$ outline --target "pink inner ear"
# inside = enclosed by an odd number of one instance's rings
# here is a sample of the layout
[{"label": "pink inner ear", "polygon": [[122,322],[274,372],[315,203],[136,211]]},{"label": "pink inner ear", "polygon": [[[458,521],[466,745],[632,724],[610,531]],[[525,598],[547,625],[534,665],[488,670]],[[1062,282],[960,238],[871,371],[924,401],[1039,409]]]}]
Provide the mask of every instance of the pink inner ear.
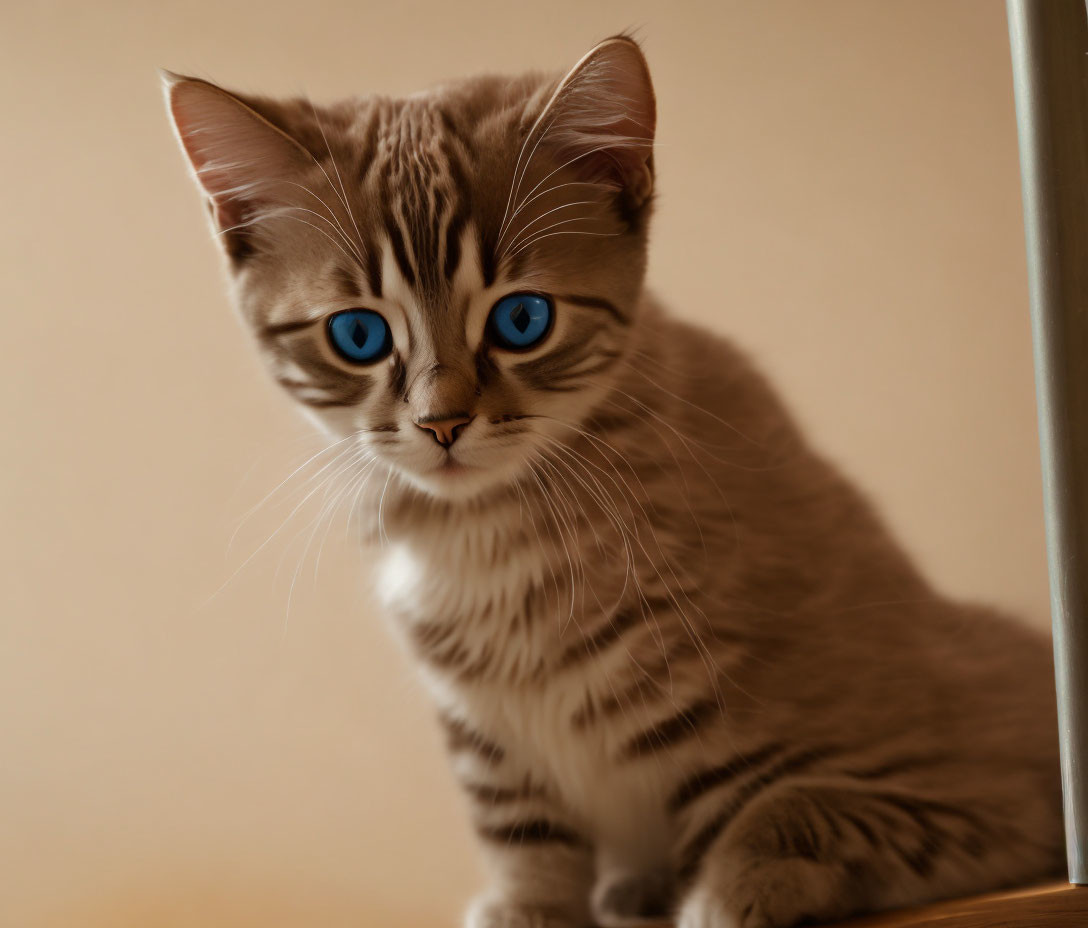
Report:
[{"label": "pink inner ear", "polygon": [[212,85],[197,80],[182,80],[172,86],[169,92],[170,111],[182,146],[198,182],[212,201],[216,222],[220,229],[230,228],[244,221],[254,204],[287,199],[290,181],[305,166],[305,152],[300,146],[239,100]]}]

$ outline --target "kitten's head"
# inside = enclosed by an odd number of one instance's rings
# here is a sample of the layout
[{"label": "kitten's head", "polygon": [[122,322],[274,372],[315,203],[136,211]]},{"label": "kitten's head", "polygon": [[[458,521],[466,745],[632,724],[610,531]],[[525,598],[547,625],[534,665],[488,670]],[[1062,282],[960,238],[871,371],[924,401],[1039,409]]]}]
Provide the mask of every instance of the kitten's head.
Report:
[{"label": "kitten's head", "polygon": [[515,479],[537,452],[570,437],[606,392],[629,345],[642,283],[653,178],[654,96],[645,59],[632,39],[617,36],[593,48],[565,77],[478,78],[402,99],[362,98],[318,108],[306,101],[240,97],[201,80],[167,76],[168,108],[229,260],[233,296],[277,381],[332,435],[354,439],[413,486],[446,499],[469,498]]}]

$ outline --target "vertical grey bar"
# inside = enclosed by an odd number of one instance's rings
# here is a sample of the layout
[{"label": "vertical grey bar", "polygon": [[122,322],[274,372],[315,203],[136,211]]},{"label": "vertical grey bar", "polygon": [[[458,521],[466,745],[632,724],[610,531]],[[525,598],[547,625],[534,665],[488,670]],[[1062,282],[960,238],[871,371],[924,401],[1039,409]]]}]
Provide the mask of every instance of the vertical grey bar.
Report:
[{"label": "vertical grey bar", "polygon": [[1088,11],[1085,0],[1007,0],[1020,154],[1051,595],[1067,849],[1070,882],[1088,885]]}]

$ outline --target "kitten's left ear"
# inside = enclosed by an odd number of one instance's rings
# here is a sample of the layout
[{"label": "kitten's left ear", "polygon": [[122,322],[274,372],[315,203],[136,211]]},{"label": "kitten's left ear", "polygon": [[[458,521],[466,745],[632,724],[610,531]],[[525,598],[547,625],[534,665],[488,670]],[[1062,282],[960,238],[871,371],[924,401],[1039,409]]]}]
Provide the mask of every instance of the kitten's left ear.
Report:
[{"label": "kitten's left ear", "polygon": [[246,247],[245,225],[259,213],[259,209],[287,200],[293,183],[297,183],[300,174],[314,161],[304,147],[239,98],[215,85],[201,79],[185,77],[164,71],[162,75],[168,110],[179,141],[198,183],[210,201],[215,224],[232,256],[237,257],[234,250]]},{"label": "kitten's left ear", "polygon": [[616,36],[601,42],[580,60],[562,80],[530,132],[529,146],[534,145],[534,135],[561,160],[588,180],[622,191],[636,207],[649,199],[653,186],[653,143],[656,124],[656,101],[647,63],[638,44],[628,36]]}]

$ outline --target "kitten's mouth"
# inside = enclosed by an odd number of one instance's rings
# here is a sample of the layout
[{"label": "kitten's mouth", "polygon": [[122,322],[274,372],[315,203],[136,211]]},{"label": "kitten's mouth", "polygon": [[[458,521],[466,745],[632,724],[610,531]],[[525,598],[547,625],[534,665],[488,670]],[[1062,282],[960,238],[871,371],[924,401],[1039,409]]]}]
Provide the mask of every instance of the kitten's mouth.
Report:
[{"label": "kitten's mouth", "polygon": [[433,472],[441,476],[448,476],[453,477],[467,472],[471,469],[466,465],[462,464],[450,458],[438,466]]}]

